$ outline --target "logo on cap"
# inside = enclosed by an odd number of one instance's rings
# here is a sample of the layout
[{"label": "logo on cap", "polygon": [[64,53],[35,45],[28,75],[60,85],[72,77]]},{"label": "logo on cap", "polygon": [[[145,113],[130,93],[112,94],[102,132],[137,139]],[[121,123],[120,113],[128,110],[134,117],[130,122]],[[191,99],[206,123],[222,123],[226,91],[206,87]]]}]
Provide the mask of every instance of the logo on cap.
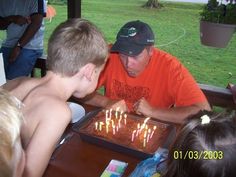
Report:
[{"label": "logo on cap", "polygon": [[128,35],[132,37],[136,35],[137,33],[137,32],[136,28],[132,27],[128,29]]},{"label": "logo on cap", "polygon": [[135,36],[137,33],[137,29],[133,27],[129,28],[124,28],[121,30],[120,37],[126,37],[126,38]]}]

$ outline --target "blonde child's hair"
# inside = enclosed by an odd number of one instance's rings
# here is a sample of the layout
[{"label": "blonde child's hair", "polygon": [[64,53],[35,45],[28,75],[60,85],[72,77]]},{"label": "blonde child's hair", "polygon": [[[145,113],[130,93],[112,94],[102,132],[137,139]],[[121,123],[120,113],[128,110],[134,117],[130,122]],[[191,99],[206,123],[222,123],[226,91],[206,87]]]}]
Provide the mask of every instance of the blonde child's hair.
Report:
[{"label": "blonde child's hair", "polygon": [[21,102],[15,97],[10,95],[6,90],[2,89],[0,89],[0,177],[5,177],[12,176],[13,174],[12,160],[14,153],[14,147],[19,138],[20,134],[21,122],[22,124],[23,117],[22,113],[20,109],[21,105]]}]

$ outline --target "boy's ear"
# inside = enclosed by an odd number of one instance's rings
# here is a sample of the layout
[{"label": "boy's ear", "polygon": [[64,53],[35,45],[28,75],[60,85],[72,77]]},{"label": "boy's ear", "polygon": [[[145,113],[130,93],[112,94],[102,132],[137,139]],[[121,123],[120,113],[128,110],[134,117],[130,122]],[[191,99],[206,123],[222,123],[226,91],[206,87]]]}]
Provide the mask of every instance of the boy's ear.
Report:
[{"label": "boy's ear", "polygon": [[96,66],[94,64],[90,63],[87,64],[81,68],[82,74],[82,75],[90,81],[92,80],[92,76],[94,71],[96,68]]}]

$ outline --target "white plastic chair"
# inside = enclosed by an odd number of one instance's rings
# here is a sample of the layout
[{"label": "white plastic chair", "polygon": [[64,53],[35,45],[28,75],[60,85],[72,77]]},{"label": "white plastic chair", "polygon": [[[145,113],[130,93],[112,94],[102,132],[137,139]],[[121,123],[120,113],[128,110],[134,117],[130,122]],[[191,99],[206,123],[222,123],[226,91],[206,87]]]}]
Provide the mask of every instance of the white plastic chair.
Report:
[{"label": "white plastic chair", "polygon": [[6,83],[6,79],[4,67],[4,62],[3,57],[1,52],[0,54],[0,86]]}]

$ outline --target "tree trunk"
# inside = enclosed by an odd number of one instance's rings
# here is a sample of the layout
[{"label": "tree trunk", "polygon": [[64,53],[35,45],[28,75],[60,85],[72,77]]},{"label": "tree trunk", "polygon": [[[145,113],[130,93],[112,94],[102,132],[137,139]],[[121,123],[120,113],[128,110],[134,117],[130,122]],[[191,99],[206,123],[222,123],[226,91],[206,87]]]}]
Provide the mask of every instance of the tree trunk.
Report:
[{"label": "tree trunk", "polygon": [[143,7],[154,8],[160,8],[164,6],[160,4],[159,1],[160,0],[148,0],[143,6]]}]

